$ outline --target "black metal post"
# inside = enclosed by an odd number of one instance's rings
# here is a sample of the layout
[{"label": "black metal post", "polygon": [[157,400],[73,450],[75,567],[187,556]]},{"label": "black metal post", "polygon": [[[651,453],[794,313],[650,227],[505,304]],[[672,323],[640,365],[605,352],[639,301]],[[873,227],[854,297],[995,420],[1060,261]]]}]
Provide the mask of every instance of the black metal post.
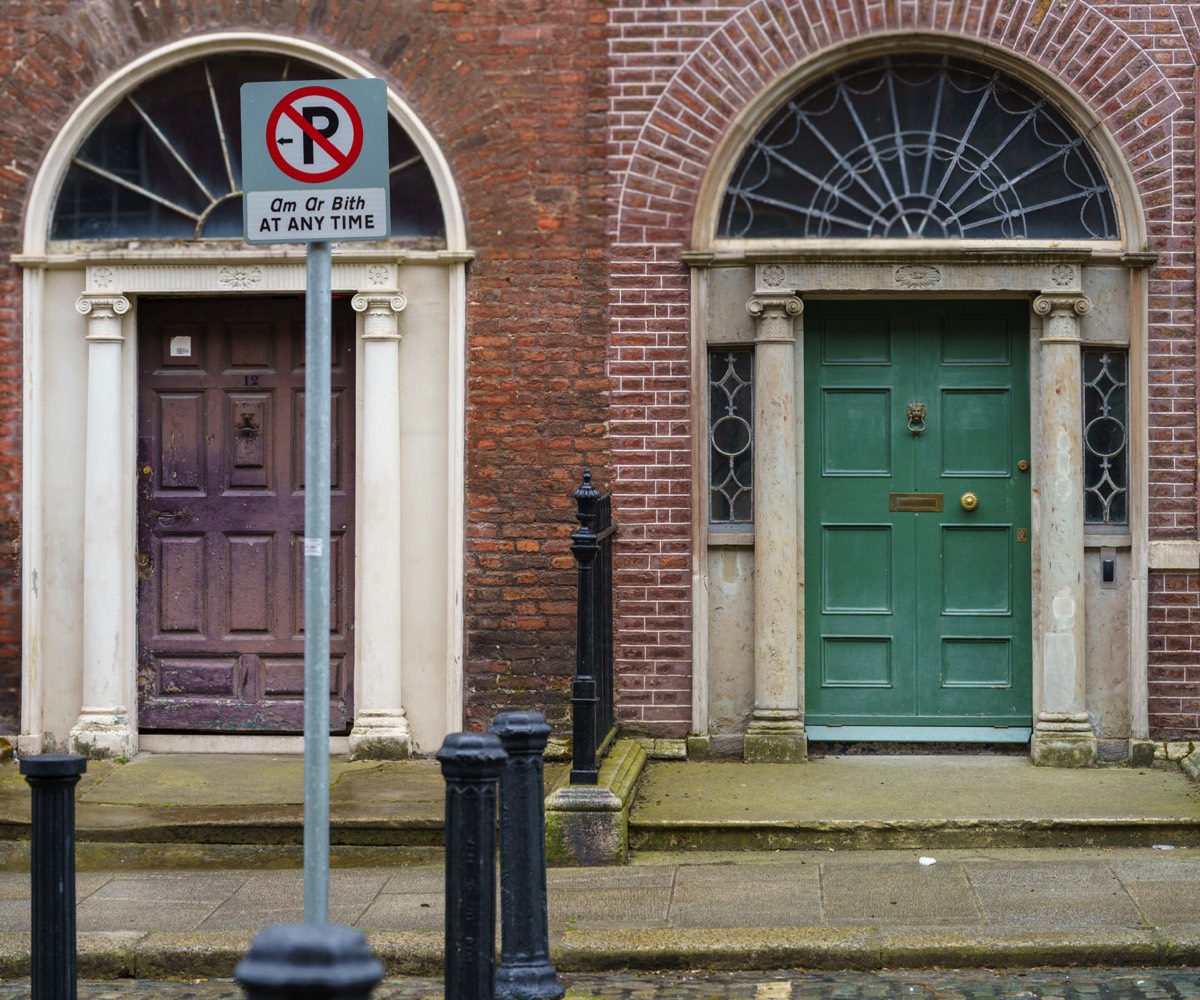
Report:
[{"label": "black metal post", "polygon": [[445,822],[446,844],[444,986],[444,1000],[492,1000],[495,963],[495,864],[497,781],[507,757],[498,737],[491,733],[451,733],[437,753],[446,785]]},{"label": "black metal post", "polygon": [[598,537],[595,529],[596,507],[601,495],[591,483],[591,473],[588,469],[583,475],[583,483],[573,495],[578,505],[577,519],[581,525],[572,534],[571,551],[577,562],[578,574],[576,672],[572,687],[572,733],[573,765],[569,779],[572,784],[594,784],[598,783],[596,708],[597,704],[595,586],[594,562],[599,551]]},{"label": "black metal post", "polygon": [[565,994],[549,955],[545,840],[543,755],[551,729],[540,712],[512,711],[497,714],[490,731],[499,737],[509,757],[500,776],[500,839],[502,939],[501,960],[495,976],[495,997],[499,1000],[554,1000]]},{"label": "black metal post", "polygon": [[383,978],[383,965],[372,953],[363,933],[348,926],[322,923],[272,925],[257,935],[248,954],[237,966],[234,976],[245,991],[248,1000],[366,1000]]},{"label": "black metal post", "polygon": [[19,769],[31,788],[31,995],[34,1000],[75,1000],[77,992],[75,853],[75,787],[86,769],[86,758],[78,755],[44,754],[20,759]]}]

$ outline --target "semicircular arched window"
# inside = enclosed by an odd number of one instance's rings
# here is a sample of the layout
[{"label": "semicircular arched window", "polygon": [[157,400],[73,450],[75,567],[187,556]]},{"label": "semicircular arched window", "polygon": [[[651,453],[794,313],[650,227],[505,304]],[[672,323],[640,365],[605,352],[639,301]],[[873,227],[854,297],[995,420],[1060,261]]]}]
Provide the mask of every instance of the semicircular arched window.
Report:
[{"label": "semicircular arched window", "polygon": [[842,69],[800,92],[770,118],[751,141],[734,170],[722,204],[717,235],[724,238],[841,237],[845,238],[1112,239],[1119,236],[1114,200],[1098,160],[1078,130],[1043,94],[989,67],[948,57],[918,56],[878,58]]},{"label": "semicircular arched window", "polygon": [[[49,230],[51,240],[225,239],[242,238],[240,88],[246,82],[332,78],[332,73],[306,62],[262,54],[229,54],[210,57],[181,65],[147,82],[125,97],[94,127],[75,154],[57,196]],[[431,173],[410,137],[396,121],[389,118],[391,228],[393,238],[444,246],[445,228],[440,201]]]}]

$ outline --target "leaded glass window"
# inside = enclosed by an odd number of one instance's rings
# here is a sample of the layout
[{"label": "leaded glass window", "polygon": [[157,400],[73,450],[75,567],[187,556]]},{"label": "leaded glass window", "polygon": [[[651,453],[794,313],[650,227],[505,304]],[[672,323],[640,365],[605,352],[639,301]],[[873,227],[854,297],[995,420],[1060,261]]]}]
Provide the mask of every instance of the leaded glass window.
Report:
[{"label": "leaded glass window", "polygon": [[750,524],[753,520],[753,355],[750,350],[711,350],[709,359],[710,522],[715,525]]},{"label": "leaded glass window", "polygon": [[877,59],[841,69],[797,94],[757,132],[734,171],[722,205],[718,233],[727,238],[784,238],[815,237],[1111,239],[1119,236],[1114,202],[1101,166],[1079,132],[1046,96],[994,69],[950,57],[913,55]]},{"label": "leaded glass window", "polygon": [[[76,151],[58,194],[52,218],[50,236],[53,240],[88,240],[242,238],[240,88],[243,83],[278,80],[329,79],[333,74],[310,63],[262,54],[217,55],[179,66],[139,86],[100,121]],[[390,195],[393,238],[424,238],[442,245],[445,231],[440,201],[431,173],[410,138],[395,120],[389,119]]]},{"label": "leaded glass window", "polygon": [[1084,504],[1085,522],[1092,525],[1124,525],[1128,523],[1128,456],[1127,452],[1128,388],[1128,356],[1125,350],[1107,349],[1086,349],[1082,351],[1083,379]]}]

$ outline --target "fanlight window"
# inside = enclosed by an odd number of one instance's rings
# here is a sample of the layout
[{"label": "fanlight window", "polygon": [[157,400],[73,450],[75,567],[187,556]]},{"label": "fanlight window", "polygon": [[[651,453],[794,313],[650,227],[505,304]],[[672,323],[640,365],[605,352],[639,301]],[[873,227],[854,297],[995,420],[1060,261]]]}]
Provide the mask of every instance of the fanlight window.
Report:
[{"label": "fanlight window", "polygon": [[[52,218],[50,236],[53,240],[93,240],[238,238],[242,237],[240,91],[242,83],[295,79],[329,79],[333,74],[311,64],[274,55],[220,55],[185,64],[147,82],[125,98],[93,129],[76,152],[59,191]],[[425,240],[443,245],[445,230],[438,194],[429,170],[413,143],[398,123],[389,118],[390,193],[392,237]]]},{"label": "fanlight window", "polygon": [[831,237],[1061,239],[1110,239],[1119,236],[1114,200],[1098,160],[1074,126],[1045,96],[991,68],[950,58],[913,56],[872,60],[839,71],[801,92],[778,111],[753,138],[733,173],[721,210],[719,236],[729,238]]}]

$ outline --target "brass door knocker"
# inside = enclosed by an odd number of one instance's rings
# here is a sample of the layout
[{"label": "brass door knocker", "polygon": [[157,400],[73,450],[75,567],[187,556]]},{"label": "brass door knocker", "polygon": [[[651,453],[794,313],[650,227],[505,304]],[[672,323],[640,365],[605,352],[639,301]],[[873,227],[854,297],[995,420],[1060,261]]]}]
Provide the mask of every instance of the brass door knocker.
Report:
[{"label": "brass door knocker", "polygon": [[925,429],[926,408],[925,404],[917,402],[909,403],[907,407],[908,428],[914,436],[921,434]]}]

